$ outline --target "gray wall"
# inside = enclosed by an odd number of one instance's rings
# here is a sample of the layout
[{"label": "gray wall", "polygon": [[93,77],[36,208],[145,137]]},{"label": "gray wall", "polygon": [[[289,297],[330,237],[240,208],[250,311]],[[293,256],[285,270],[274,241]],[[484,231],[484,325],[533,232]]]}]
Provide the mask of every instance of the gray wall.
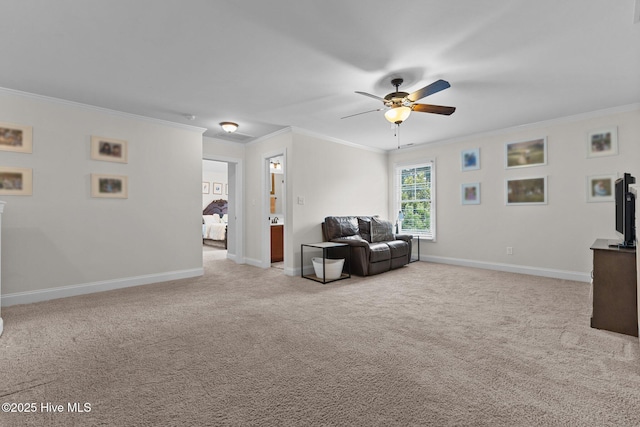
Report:
[{"label": "gray wall", "polygon": [[[0,165],[33,168],[33,196],[2,196],[7,203],[4,216],[2,249],[3,305],[12,304],[202,274],[201,233],[202,129],[177,125],[48,98],[0,90],[0,120],[33,126],[33,154],[0,152]],[[93,172],[129,176],[128,199],[98,199],[90,196],[90,176]],[[127,164],[92,160],[90,156],[90,135],[128,140],[129,160]]]},{"label": "gray wall", "polygon": [[[587,196],[587,176],[628,172],[640,179],[640,108],[636,105],[611,110],[535,124],[467,138],[392,152],[389,161],[389,174],[396,163],[419,159],[435,159],[437,182],[437,241],[423,242],[422,251],[424,259],[589,281],[592,262],[591,245],[596,238],[615,238],[613,202],[588,203]],[[548,164],[543,166],[505,170],[504,159],[505,143],[547,136]],[[505,179],[534,177],[546,175],[548,182],[548,204],[532,206],[505,206]],[[587,136],[590,131],[612,127],[617,127],[619,148],[619,155],[587,159]],[[481,205],[461,205],[461,184],[475,182],[481,183]],[[461,172],[461,150],[480,148],[481,170]],[[506,246],[513,247],[513,255],[507,255]]]}]

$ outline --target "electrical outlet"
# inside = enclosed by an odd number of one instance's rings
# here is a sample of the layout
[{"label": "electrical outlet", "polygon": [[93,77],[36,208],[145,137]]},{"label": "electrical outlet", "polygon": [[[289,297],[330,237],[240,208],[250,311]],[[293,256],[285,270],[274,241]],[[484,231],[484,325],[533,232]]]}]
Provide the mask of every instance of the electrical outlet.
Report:
[{"label": "electrical outlet", "polygon": [[298,204],[300,205],[304,205],[305,203],[305,198],[301,196],[298,196],[297,201]]},{"label": "electrical outlet", "polygon": [[513,255],[513,247],[507,247],[506,250],[506,254],[509,255]]}]

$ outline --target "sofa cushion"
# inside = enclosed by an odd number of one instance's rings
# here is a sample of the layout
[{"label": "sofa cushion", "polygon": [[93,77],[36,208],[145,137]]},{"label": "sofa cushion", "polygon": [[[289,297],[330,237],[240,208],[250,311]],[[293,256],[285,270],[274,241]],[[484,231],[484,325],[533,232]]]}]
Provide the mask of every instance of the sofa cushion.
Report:
[{"label": "sofa cushion", "polygon": [[406,241],[400,240],[395,240],[391,241],[384,242],[390,247],[391,258],[407,257],[409,250],[409,245]]},{"label": "sofa cushion", "polygon": [[391,222],[386,220],[380,219],[372,216],[371,221],[371,242],[382,242],[394,240],[393,231],[393,226]]},{"label": "sofa cushion", "polygon": [[359,230],[358,223],[356,217],[348,216],[341,217],[335,216],[330,216],[325,218],[325,232],[328,240],[357,235]]},{"label": "sofa cushion", "polygon": [[383,261],[391,259],[391,254],[390,249],[388,245],[384,243],[371,243],[370,246],[370,255],[369,262],[374,263]]},{"label": "sofa cushion", "polygon": [[361,216],[357,217],[359,228],[359,233],[364,240],[371,242],[371,216]]}]

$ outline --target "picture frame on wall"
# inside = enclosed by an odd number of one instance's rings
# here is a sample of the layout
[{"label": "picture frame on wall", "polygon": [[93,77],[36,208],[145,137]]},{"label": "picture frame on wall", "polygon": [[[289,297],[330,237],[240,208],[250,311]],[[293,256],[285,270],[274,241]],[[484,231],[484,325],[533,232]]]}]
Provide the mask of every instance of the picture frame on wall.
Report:
[{"label": "picture frame on wall", "polygon": [[91,136],[91,158],[95,160],[124,163],[128,163],[128,145],[127,141],[116,139],[97,136]]},{"label": "picture frame on wall", "polygon": [[544,137],[522,141],[505,143],[505,169],[528,167],[547,165],[547,138]]},{"label": "picture frame on wall", "polygon": [[461,185],[461,203],[464,205],[475,205],[480,204],[480,183],[469,183]]},{"label": "picture frame on wall", "polygon": [[33,192],[33,170],[29,168],[9,167],[0,167],[0,195],[7,196],[31,196]]},{"label": "picture frame on wall", "polygon": [[606,174],[604,175],[595,175],[587,177],[587,202],[615,202],[615,182],[617,178],[617,174]]},{"label": "picture frame on wall", "polygon": [[587,141],[587,158],[593,158],[617,155],[618,153],[618,145],[617,126],[610,127],[588,132]]},{"label": "picture frame on wall", "polygon": [[213,185],[213,194],[222,194],[222,183],[218,182],[214,182]]},{"label": "picture frame on wall", "polygon": [[507,205],[546,205],[548,192],[547,189],[547,178],[545,175],[540,177],[505,179],[505,199]]},{"label": "picture frame on wall", "polygon": [[128,177],[119,175],[91,174],[91,196],[95,198],[120,198],[124,199],[128,198]]},{"label": "picture frame on wall", "polygon": [[33,131],[31,126],[28,126],[5,122],[0,122],[0,151],[4,151],[24,153],[32,153],[32,147],[33,143],[32,138]]},{"label": "picture frame on wall", "polygon": [[209,194],[210,192],[210,183],[208,182],[202,182],[202,194]]},{"label": "picture frame on wall", "polygon": [[461,171],[467,171],[476,170],[480,169],[480,149],[478,148],[466,150],[461,151]]}]

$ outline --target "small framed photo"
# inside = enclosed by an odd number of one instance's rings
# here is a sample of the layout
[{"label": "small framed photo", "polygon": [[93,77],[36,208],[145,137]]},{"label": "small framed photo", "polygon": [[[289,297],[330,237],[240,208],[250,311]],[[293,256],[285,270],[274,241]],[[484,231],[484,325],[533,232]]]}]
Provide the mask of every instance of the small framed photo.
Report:
[{"label": "small framed photo", "polygon": [[480,152],[479,147],[475,149],[465,150],[461,151],[461,171],[467,171],[476,170],[480,169]]},{"label": "small framed photo", "polygon": [[0,122],[0,150],[5,151],[25,153],[32,153],[32,127],[9,123],[4,122]]},{"label": "small framed photo", "polygon": [[547,165],[547,139],[544,137],[525,141],[513,142],[505,144],[505,169]]},{"label": "small framed photo", "polygon": [[91,136],[91,159],[114,162],[127,163],[128,161],[128,152],[127,141],[96,136]]},{"label": "small framed photo", "polygon": [[213,185],[213,194],[216,194],[221,195],[222,193],[222,183],[218,183],[214,182]]},{"label": "small framed photo", "polygon": [[91,174],[91,196],[98,198],[128,198],[128,180],[127,176],[96,174]]},{"label": "small framed photo", "polygon": [[202,182],[202,194],[209,194],[210,192],[210,183],[208,182]]},{"label": "small framed photo", "polygon": [[33,174],[32,169],[28,168],[4,167],[0,167],[0,195],[7,195],[28,196],[32,196],[32,180]]},{"label": "small framed photo", "polygon": [[587,176],[587,202],[611,202],[615,201],[615,182],[617,178],[617,174],[610,174],[604,175]]},{"label": "small framed photo", "polygon": [[466,184],[461,184],[461,203],[464,205],[469,205],[480,204],[480,183],[470,183]]},{"label": "small framed photo", "polygon": [[507,179],[505,183],[505,197],[507,205],[540,205],[547,204],[547,176],[544,177]]},{"label": "small framed photo", "polygon": [[610,128],[602,129],[594,131],[588,133],[587,142],[587,157],[590,158],[618,155],[618,148],[617,127],[612,127]]}]

